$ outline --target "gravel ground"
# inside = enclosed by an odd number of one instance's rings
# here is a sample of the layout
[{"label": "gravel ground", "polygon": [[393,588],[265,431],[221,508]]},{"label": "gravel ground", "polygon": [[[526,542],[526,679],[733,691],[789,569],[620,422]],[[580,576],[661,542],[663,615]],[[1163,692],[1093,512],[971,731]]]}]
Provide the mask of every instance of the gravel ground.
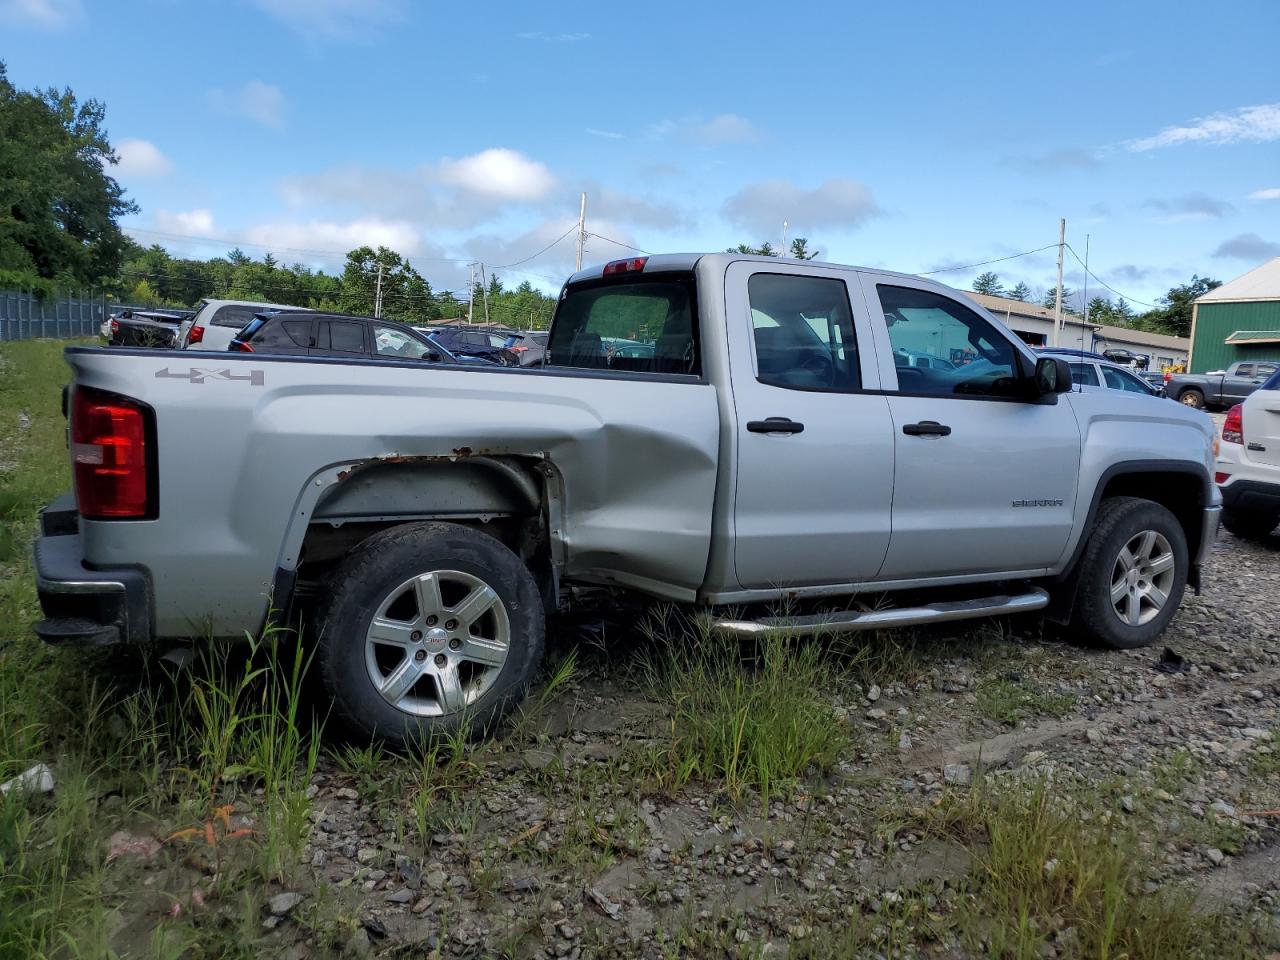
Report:
[{"label": "gravel ground", "polygon": [[[829,693],[859,746],[830,777],[766,808],[757,801],[733,803],[709,785],[646,793],[628,768],[629,749],[653,736],[666,717],[619,664],[626,655],[562,637],[552,652],[578,651],[581,664],[572,683],[516,734],[480,751],[455,782],[445,782],[420,821],[406,808],[407,782],[323,760],[313,782],[312,836],[302,874],[267,890],[270,954],[298,959],[332,954],[394,956],[644,957],[745,955],[786,956],[819,949],[847,924],[851,908],[888,929],[904,902],[925,904],[923,917],[947,915],[972,864],[973,850],[911,830],[907,813],[981,778],[1028,776],[1096,784],[1099,805],[1145,830],[1163,853],[1146,889],[1188,882],[1202,907],[1250,910],[1263,924],[1280,925],[1280,700],[1280,539],[1254,545],[1222,533],[1206,573],[1203,596],[1189,596],[1160,647],[1132,652],[1089,651],[1008,622],[924,636],[908,679],[833,690]],[[887,955],[971,956],[946,937],[932,941],[924,919]]]}]

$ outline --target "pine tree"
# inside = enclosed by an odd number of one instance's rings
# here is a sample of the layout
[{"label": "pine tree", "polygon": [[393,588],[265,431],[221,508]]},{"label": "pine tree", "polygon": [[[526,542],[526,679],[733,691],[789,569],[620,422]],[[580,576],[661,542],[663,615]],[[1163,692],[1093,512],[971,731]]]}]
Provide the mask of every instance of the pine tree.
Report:
[{"label": "pine tree", "polygon": [[1003,288],[996,273],[988,271],[979,275],[973,282],[972,287],[973,291],[981,294],[1000,297],[1005,295]]},{"label": "pine tree", "polygon": [[1008,298],[1021,301],[1028,301],[1032,294],[1030,287],[1024,281],[1019,281],[1007,294]]}]

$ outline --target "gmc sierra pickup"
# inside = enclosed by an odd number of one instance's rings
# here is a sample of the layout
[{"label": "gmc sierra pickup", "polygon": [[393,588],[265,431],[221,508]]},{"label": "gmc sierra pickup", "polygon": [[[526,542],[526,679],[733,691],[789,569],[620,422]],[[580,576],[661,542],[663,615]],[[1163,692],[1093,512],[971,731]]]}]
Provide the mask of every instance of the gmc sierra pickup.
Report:
[{"label": "gmc sierra pickup", "polygon": [[[1212,479],[1214,432],[1207,414],[1142,395],[1073,387],[1066,360],[1037,356],[986,311],[952,289],[914,276],[801,261],[716,254],[635,257],[574,274],[561,291],[543,367],[425,367],[414,362],[71,348],[70,435],[75,493],[44,509],[36,562],[45,640],[144,643],[204,636],[235,638],[260,630],[273,611],[300,611],[313,634],[320,671],[337,713],[361,732],[394,740],[490,725],[521,696],[542,656],[545,618],[573,588],[612,591],[697,606],[722,635],[837,633],[1040,610],[1086,640],[1121,649],[1150,643],[1165,629],[1216,536],[1221,499]],[[891,605],[852,604],[856,594],[889,595]],[[649,350],[607,351],[620,338],[651,345]],[[898,365],[907,354],[946,362]],[[770,614],[783,600],[792,616]]]}]

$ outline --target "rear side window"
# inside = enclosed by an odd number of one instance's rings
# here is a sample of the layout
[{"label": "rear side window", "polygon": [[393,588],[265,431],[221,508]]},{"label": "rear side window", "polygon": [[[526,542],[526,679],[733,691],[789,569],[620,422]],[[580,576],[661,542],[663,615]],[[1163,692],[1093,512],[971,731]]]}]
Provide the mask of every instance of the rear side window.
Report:
[{"label": "rear side window", "polygon": [[1100,384],[1093,364],[1077,363],[1069,363],[1071,371],[1073,382],[1078,385],[1084,385],[1099,386]]},{"label": "rear side window", "polygon": [[1151,393],[1150,388],[1135,375],[1108,367],[1103,367],[1103,374],[1109,388],[1122,390],[1146,395]]},{"label": "rear side window", "polygon": [[786,388],[842,392],[860,389],[860,375],[858,358],[846,285],[841,279],[759,273],[751,276],[747,284],[756,352],[757,378],[763,383]]},{"label": "rear side window", "polygon": [[364,329],[363,324],[351,321],[334,320],[320,322],[317,337],[317,347],[337,352],[364,353]]},{"label": "rear side window", "polygon": [[1278,370],[1261,388],[1269,391],[1276,390],[1280,390],[1280,370]]},{"label": "rear side window", "polygon": [[217,309],[212,318],[211,324],[215,326],[243,328],[254,315],[260,311],[262,307],[251,305],[225,305]]},{"label": "rear side window", "polygon": [[700,375],[701,371],[697,338],[694,282],[691,276],[674,278],[660,275],[654,278],[624,282],[584,283],[566,289],[562,295],[547,346],[547,365],[553,366],[663,374]]},{"label": "rear side window", "polygon": [[239,335],[241,339],[251,340],[257,346],[285,349],[308,348],[310,339],[311,320],[283,320],[257,317]]}]

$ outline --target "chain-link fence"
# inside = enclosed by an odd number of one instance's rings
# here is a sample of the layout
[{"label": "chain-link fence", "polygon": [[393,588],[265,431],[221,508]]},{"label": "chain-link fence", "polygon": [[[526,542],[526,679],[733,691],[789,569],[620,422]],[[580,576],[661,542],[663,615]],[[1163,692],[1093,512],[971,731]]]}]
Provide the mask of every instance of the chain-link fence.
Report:
[{"label": "chain-link fence", "polygon": [[94,337],[99,334],[101,325],[113,306],[101,295],[85,294],[41,300],[27,291],[0,291],[0,342],[15,340],[41,338],[71,338]]}]

